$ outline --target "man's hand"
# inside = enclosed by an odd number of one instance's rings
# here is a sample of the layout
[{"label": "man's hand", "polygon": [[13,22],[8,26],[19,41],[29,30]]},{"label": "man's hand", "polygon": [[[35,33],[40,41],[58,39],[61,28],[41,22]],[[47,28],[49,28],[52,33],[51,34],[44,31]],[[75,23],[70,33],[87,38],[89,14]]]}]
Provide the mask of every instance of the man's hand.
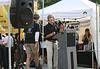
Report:
[{"label": "man's hand", "polygon": [[33,49],[34,50],[38,47],[35,45]]},{"label": "man's hand", "polygon": [[7,43],[4,43],[4,46],[7,46]]},{"label": "man's hand", "polygon": [[35,44],[33,50],[35,50],[37,48],[38,44],[38,42],[35,42]]},{"label": "man's hand", "polygon": [[49,38],[56,34],[56,32],[52,32],[52,33],[47,35],[45,38]]},{"label": "man's hand", "polygon": [[64,26],[65,25],[61,24],[60,28],[64,28]]},{"label": "man's hand", "polygon": [[52,36],[56,34],[56,32],[52,32],[51,35]]},{"label": "man's hand", "polygon": [[64,30],[64,25],[62,23],[61,26],[58,28],[60,28],[59,33],[62,33]]}]

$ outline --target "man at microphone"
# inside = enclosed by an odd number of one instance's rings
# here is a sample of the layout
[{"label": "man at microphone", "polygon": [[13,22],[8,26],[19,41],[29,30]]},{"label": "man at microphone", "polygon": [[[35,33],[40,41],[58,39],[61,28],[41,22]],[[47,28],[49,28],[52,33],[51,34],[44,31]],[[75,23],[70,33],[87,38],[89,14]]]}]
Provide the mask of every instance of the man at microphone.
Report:
[{"label": "man at microphone", "polygon": [[[44,28],[44,36],[46,40],[47,56],[48,64],[48,69],[58,69],[58,41],[53,39],[53,36],[57,34],[58,33],[59,33],[63,32],[64,28],[63,24],[62,26],[61,24],[60,28],[58,28],[55,26],[55,22],[53,21],[55,21],[55,17],[51,14],[49,16],[48,14],[47,20],[48,18],[48,23]],[[53,61],[52,62],[52,60],[53,60]],[[53,65],[53,66],[52,67],[52,65]]]}]

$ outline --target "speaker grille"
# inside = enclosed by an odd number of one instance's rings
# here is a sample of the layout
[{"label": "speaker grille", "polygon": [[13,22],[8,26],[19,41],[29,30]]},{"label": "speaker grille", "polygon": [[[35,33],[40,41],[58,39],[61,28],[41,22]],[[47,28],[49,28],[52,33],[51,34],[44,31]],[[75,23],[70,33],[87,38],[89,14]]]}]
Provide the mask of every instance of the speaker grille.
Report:
[{"label": "speaker grille", "polygon": [[75,33],[67,33],[67,45],[68,47],[72,47],[75,46]]},{"label": "speaker grille", "polygon": [[33,17],[34,15],[33,16],[34,11],[33,7],[34,9],[34,5],[33,4],[35,3],[31,3],[34,1],[32,0],[12,0],[11,2],[10,15],[11,19],[11,23],[14,28],[32,28],[34,26],[33,21]]},{"label": "speaker grille", "polygon": [[26,26],[30,25],[33,21],[33,14],[31,9],[29,8],[24,8],[19,15],[20,16],[20,20],[23,25]]}]

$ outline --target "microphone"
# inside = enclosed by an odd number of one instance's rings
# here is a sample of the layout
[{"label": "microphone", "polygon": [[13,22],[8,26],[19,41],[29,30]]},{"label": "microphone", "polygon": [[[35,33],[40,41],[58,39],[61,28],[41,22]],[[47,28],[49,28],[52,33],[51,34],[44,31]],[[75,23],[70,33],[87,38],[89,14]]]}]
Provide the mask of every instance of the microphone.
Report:
[{"label": "microphone", "polygon": [[52,23],[54,23],[53,19],[51,18]]},{"label": "microphone", "polygon": [[54,26],[56,26],[56,25],[52,18],[51,19],[51,20]]}]

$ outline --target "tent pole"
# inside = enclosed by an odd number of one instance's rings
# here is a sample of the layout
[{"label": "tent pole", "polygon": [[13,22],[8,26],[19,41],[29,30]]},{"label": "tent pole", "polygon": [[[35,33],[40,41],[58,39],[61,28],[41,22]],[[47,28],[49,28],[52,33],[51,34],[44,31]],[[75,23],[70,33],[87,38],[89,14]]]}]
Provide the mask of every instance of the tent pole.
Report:
[{"label": "tent pole", "polygon": [[94,69],[94,54],[93,43],[93,37],[94,39],[93,34],[93,24],[92,26],[93,22],[93,16],[91,16],[91,24],[92,36],[92,69]]},{"label": "tent pole", "polygon": [[[44,28],[43,30],[44,26],[44,0],[42,0],[42,21],[43,19],[42,27],[42,31],[44,34]],[[42,49],[42,57],[43,61],[42,61],[44,64],[44,47],[43,48]],[[42,43],[43,41],[44,42],[44,39],[43,37],[42,39]],[[43,42],[43,46],[45,45],[44,44],[44,43]]]},{"label": "tent pole", "polygon": [[8,7],[8,41],[9,51],[8,49],[9,57],[9,69],[11,69],[11,45],[10,32],[10,15],[9,4]]},{"label": "tent pole", "polygon": [[97,1],[96,3],[96,35],[97,39],[96,37],[97,45],[97,69],[99,69],[99,63],[98,65],[99,60],[98,55],[98,14],[97,5]]}]

